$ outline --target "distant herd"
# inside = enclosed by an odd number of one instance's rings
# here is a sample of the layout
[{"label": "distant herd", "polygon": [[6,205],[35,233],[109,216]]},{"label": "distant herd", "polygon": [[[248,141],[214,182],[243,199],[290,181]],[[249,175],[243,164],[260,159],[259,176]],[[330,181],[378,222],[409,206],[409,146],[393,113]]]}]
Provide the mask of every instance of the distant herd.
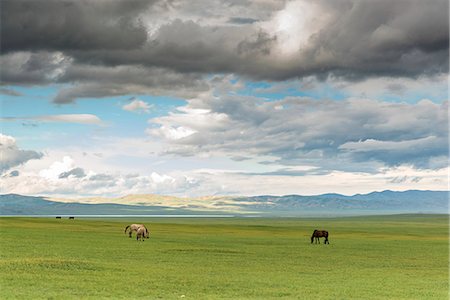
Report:
[{"label": "distant herd", "polygon": [[[132,238],[132,233],[136,231],[136,240],[139,241],[144,241],[144,239],[148,239],[150,235],[150,233],[146,226],[143,224],[131,224],[127,226],[126,225],[124,232],[126,234],[128,233],[129,238]],[[329,240],[328,239],[329,235],[328,231],[324,230],[317,230],[317,229],[313,231],[311,238],[311,244],[315,242],[316,244],[320,244],[320,238],[324,237],[324,244],[329,244]],[[56,219],[61,219],[61,217],[57,215]],[[74,217],[69,217],[69,219],[74,219]]]}]

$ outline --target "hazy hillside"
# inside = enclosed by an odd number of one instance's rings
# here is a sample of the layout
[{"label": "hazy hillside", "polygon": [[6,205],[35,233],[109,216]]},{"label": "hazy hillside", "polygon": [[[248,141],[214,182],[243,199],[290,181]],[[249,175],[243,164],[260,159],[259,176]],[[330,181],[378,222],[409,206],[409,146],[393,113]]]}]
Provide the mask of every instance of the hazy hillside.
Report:
[{"label": "hazy hillside", "polygon": [[[194,212],[190,210],[180,209],[164,206],[151,206],[131,205],[104,203],[90,204],[71,202],[59,202],[47,200],[45,197],[34,197],[11,194],[0,195],[0,215],[133,215],[156,214],[193,214]],[[202,214],[201,210],[194,213],[197,214]]]},{"label": "hazy hillside", "polygon": [[154,195],[134,195],[118,198],[90,198],[68,199],[24,196],[12,194],[0,195],[0,215],[95,214],[121,214],[125,215],[146,214],[218,214],[227,213],[237,215],[255,214],[259,215],[278,216],[341,215],[408,213],[448,213],[448,191],[419,191],[411,190],[403,192],[384,191],[352,196],[346,196],[338,194],[328,194],[313,196],[290,195],[282,196],[226,197],[179,198],[175,197]]},{"label": "hazy hillside", "polygon": [[391,191],[375,192],[363,195],[359,194],[352,196],[346,196],[338,194],[328,194],[313,196],[288,195],[279,197],[275,196],[264,196],[237,198],[247,202],[255,202],[247,208],[249,209],[257,209],[261,211],[276,211],[283,214],[294,214],[297,212],[321,212],[328,214],[391,213],[417,213],[424,212],[443,213],[448,212],[448,197],[449,193],[445,191],[419,191],[412,190],[403,192],[395,192]]}]

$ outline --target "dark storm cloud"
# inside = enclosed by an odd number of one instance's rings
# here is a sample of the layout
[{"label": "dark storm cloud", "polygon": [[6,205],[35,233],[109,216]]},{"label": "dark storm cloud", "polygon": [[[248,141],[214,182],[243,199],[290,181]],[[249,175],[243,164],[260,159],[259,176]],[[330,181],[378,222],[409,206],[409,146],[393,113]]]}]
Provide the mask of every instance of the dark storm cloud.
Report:
[{"label": "dark storm cloud", "polygon": [[148,93],[153,95],[168,94],[181,97],[190,97],[201,91],[207,90],[208,86],[199,74],[190,73],[186,74],[160,68],[146,68],[134,65],[132,66],[121,66],[113,67],[82,65],[73,65],[66,70],[63,76],[59,77],[59,82],[67,82],[76,83],[76,85],[61,89],[52,101],[59,104],[71,103],[78,98],[99,98],[124,95]]},{"label": "dark storm cloud", "polygon": [[228,23],[235,24],[250,24],[254,23],[258,21],[257,19],[249,18],[237,17],[233,17],[228,20]]},{"label": "dark storm cloud", "polygon": [[148,7],[152,1],[142,0],[120,0],[116,1],[102,0],[91,1],[67,0],[50,0],[40,1],[18,0],[2,0],[1,5],[1,35],[3,52],[31,50],[76,50],[99,49],[129,49],[138,47],[146,41],[146,29],[138,22],[137,15]]},{"label": "dark storm cloud", "polygon": [[[205,72],[236,73],[256,78],[280,80],[311,75],[322,77],[332,74],[353,79],[372,75],[411,76],[444,72],[448,70],[448,5],[446,1],[434,0],[432,6],[423,1],[343,1],[338,2],[318,1],[319,10],[315,13],[329,16],[326,21],[318,22],[317,27],[308,33],[286,32],[287,36],[283,41],[283,32],[276,28],[277,20],[266,20],[266,26],[249,24],[242,26],[222,26],[178,19],[162,25],[145,46],[138,49],[118,51],[96,50],[73,53],[77,59],[111,65],[130,64],[156,65],[182,72]],[[286,41],[295,40],[303,34],[310,34],[304,45],[299,45],[288,55],[283,53]],[[287,11],[302,16],[304,11]]]},{"label": "dark storm cloud", "polygon": [[325,7],[333,8],[334,16],[333,23],[322,30],[314,38],[313,46],[307,56],[316,61],[321,53],[332,56],[322,61],[322,66],[331,70],[364,74],[395,75],[413,76],[423,72],[427,73],[442,72],[448,70],[448,46],[449,40],[448,1],[436,0],[430,2],[414,0],[382,1],[341,1],[337,2],[325,1]]},{"label": "dark storm cloud", "polygon": [[9,85],[43,85],[52,83],[57,81],[58,77],[63,73],[65,69],[71,62],[69,58],[58,52],[53,53],[43,52],[38,52],[34,53],[28,52],[14,52],[3,55],[0,57],[1,73],[1,78],[2,84]]},{"label": "dark storm cloud", "polygon": [[79,98],[105,97],[144,93],[159,94],[169,93],[174,96],[189,97],[197,92],[207,90],[208,86],[199,73],[180,73],[166,69],[154,67],[145,67],[137,65],[106,66],[74,63],[73,59],[60,52],[16,52],[7,54],[0,57],[2,68],[2,84],[37,85],[42,85],[54,83],[70,83],[74,84],[61,89],[52,101],[61,104],[70,103]]},{"label": "dark storm cloud", "polygon": [[[68,103],[79,97],[91,96],[99,97],[139,91],[149,92],[141,75],[156,68],[189,76],[187,84],[192,76],[209,75],[213,73],[242,75],[250,79],[280,80],[309,76],[324,78],[331,74],[353,80],[374,76],[402,76],[411,77],[448,72],[448,1],[388,0],[293,1],[274,5],[259,1],[245,3],[205,1],[187,5],[177,1],[156,3],[141,0],[121,1],[42,1],[8,0],[2,2],[2,84],[39,85],[53,83],[71,83],[83,85],[87,90],[75,87],[71,92],[63,91],[54,102]],[[119,83],[118,75],[125,79],[124,68],[134,69],[133,74]],[[168,85],[165,80],[153,80],[149,86]],[[118,88],[110,93],[112,83],[105,83],[110,78]],[[295,23],[304,19],[306,23],[302,25]],[[240,23],[237,27],[229,22]],[[199,9],[203,5],[209,9]],[[103,69],[99,73],[95,68]]]}]

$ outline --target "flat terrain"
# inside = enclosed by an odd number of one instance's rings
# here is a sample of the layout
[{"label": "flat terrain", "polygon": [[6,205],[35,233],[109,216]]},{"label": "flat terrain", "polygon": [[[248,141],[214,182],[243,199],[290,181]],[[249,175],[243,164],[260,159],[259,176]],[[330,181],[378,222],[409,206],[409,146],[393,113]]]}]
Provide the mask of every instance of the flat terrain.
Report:
[{"label": "flat terrain", "polygon": [[[262,219],[242,218],[220,219],[94,219],[0,218],[0,299],[94,299],[104,298],[189,299],[280,299],[445,299],[449,298],[448,274],[449,258],[448,215],[398,215],[397,216],[312,219]],[[143,243],[129,238],[123,232],[125,225],[140,222],[147,224],[152,236]],[[310,235],[315,228],[329,230],[331,245],[310,245]]]}]

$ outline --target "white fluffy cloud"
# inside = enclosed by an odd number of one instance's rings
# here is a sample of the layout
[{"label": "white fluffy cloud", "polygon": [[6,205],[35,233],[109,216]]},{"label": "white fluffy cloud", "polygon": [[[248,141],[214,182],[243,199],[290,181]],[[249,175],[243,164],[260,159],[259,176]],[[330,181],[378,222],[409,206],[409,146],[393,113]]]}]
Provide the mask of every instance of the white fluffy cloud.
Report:
[{"label": "white fluffy cloud", "polygon": [[2,175],[2,189],[10,193],[33,195],[99,196],[114,196],[132,194],[178,194],[182,195],[192,187],[198,184],[197,181],[180,173],[166,174],[154,171],[149,171],[144,174],[123,172],[117,167],[108,171],[99,171],[98,165],[93,164],[94,169],[82,167],[90,164],[85,161],[79,161],[71,155],[66,155],[59,157],[52,152],[47,155],[46,159],[38,164],[25,164],[21,166],[14,173]]},{"label": "white fluffy cloud", "polygon": [[40,176],[46,179],[54,180],[59,178],[60,174],[67,172],[68,172],[74,168],[74,162],[72,158],[68,156],[64,156],[62,160],[63,161],[56,161],[50,165],[51,166],[47,169],[41,170],[39,173]]},{"label": "white fluffy cloud", "polygon": [[140,113],[149,113],[151,108],[154,106],[152,105],[151,105],[139,99],[133,97],[131,100],[131,102],[122,106],[122,109],[133,112]]},{"label": "white fluffy cloud", "polygon": [[277,195],[294,194],[311,195],[329,192],[335,192],[345,194],[365,193],[387,189],[396,190],[419,189],[442,190],[446,189],[448,169],[432,170],[419,170],[409,167],[387,168],[375,175],[371,174],[339,171],[334,171],[325,175],[286,176],[274,174],[262,174],[258,175],[226,171],[201,169],[182,172],[178,171],[167,174],[152,172],[146,175],[117,173],[96,173],[88,170],[84,176],[78,176],[56,177],[57,170],[66,170],[73,165],[67,159],[62,161],[52,164],[49,169],[56,172],[47,177],[41,175],[50,175],[47,171],[40,174],[25,171],[21,171],[20,175],[3,177],[2,182],[3,189],[9,192],[30,195],[44,195],[70,197],[93,196],[124,196],[130,194],[156,194],[194,197],[216,195],[257,195],[266,194]]}]

